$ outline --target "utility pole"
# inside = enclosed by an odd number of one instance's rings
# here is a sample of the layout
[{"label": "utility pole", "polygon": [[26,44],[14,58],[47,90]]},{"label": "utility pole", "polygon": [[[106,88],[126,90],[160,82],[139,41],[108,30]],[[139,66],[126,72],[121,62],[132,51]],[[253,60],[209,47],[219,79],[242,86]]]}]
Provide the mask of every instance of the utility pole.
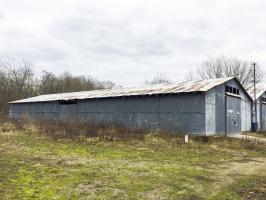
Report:
[{"label": "utility pole", "polygon": [[253,71],[254,78],[253,76],[254,80],[254,99],[253,103],[254,107],[254,125],[253,129],[256,130],[257,130],[257,107],[256,92],[256,64],[255,62],[252,64],[254,68]]}]

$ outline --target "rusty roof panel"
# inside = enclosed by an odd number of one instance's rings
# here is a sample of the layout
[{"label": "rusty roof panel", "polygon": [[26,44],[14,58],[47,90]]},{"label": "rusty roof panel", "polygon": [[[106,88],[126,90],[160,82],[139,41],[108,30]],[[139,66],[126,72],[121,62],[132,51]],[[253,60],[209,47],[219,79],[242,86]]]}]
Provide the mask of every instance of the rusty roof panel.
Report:
[{"label": "rusty roof panel", "polygon": [[150,86],[145,87],[129,88],[123,88],[109,89],[97,90],[77,92],[66,93],[52,94],[42,95],[25,99],[20,100],[11,102],[9,103],[20,103],[41,102],[53,101],[64,100],[71,100],[76,99],[83,100],[81,99],[104,98],[111,97],[134,96],[152,95],[159,94],[174,94],[183,93],[200,92],[204,92],[209,90],[216,86],[224,83],[235,78],[231,77],[227,78],[212,79],[197,81],[190,81],[181,83]]}]

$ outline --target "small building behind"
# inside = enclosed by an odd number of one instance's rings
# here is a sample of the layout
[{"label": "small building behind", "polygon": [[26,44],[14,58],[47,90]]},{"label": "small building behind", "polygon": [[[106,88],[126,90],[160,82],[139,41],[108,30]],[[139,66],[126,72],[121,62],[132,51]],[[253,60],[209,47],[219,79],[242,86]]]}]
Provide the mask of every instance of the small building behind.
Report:
[{"label": "small building behind", "polygon": [[[263,87],[258,87],[260,88],[256,89],[256,95],[254,95],[254,90],[250,90],[249,93],[253,100],[256,104],[253,103],[252,106],[253,115],[252,116],[252,120],[253,122],[257,122],[258,130],[266,130],[266,89]],[[254,105],[256,105],[256,109],[255,107]]]},{"label": "small building behind", "polygon": [[182,83],[161,85],[137,88],[129,88],[109,89],[79,92],[43,95],[11,102],[10,103],[10,118],[17,120],[21,119],[24,114],[29,114],[32,118],[41,120],[45,119],[62,120],[68,119],[82,122],[91,121],[106,123],[119,123],[129,128],[160,129],[175,133],[183,133],[201,135],[227,135],[238,134],[243,131],[249,131],[251,128],[251,107],[252,99],[236,78],[223,78],[219,79],[214,79],[195,81],[191,81]]}]

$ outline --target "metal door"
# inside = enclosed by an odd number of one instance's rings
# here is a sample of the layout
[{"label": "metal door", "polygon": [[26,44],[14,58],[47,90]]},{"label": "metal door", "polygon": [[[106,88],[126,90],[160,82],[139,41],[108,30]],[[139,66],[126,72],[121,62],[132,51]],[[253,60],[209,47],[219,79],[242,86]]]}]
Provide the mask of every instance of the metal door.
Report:
[{"label": "metal door", "polygon": [[241,132],[241,99],[237,97],[229,96],[227,96],[227,106],[226,110],[227,114],[227,120],[226,125],[227,125],[226,129],[227,131],[227,135],[231,135],[238,134]]},{"label": "metal door", "polygon": [[261,111],[261,128],[262,130],[266,130],[266,104],[263,104],[262,102]]}]

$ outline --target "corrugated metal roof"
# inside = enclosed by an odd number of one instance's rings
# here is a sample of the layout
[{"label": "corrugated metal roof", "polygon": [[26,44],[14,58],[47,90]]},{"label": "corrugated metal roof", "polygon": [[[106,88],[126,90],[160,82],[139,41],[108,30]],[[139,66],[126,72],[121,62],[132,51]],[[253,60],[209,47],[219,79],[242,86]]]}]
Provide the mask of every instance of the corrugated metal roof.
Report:
[{"label": "corrugated metal roof", "polygon": [[209,79],[205,80],[195,81],[190,81],[181,83],[160,85],[144,87],[132,88],[105,89],[101,90],[97,90],[78,92],[64,93],[54,94],[42,95],[30,98],[20,100],[11,102],[9,103],[21,103],[38,102],[42,102],[62,100],[86,99],[99,98],[115,97],[130,96],[141,96],[145,95],[164,94],[190,93],[193,92],[204,92],[209,90],[216,86],[224,83],[235,78],[231,77],[229,78]]}]

